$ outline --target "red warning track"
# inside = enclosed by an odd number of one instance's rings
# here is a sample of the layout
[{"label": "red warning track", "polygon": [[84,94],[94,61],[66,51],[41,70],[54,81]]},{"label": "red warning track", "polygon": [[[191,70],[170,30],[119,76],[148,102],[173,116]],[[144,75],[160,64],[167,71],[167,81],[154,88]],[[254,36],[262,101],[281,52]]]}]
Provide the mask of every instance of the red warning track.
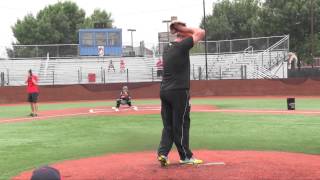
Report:
[{"label": "red warning track", "polygon": [[[228,180],[273,179],[289,180],[298,179],[318,179],[320,176],[320,156],[294,153],[276,152],[239,151],[210,151],[202,150],[200,151],[195,151],[195,155],[199,158],[203,159],[207,164],[201,166],[183,165],[178,165],[178,156],[175,152],[170,155],[170,159],[173,164],[166,168],[161,168],[156,159],[155,152],[146,152],[122,154],[114,154],[77,160],[66,161],[51,165],[60,171],[63,180],[94,179],[173,179],[219,179]],[[13,178],[13,180],[19,180],[30,179],[33,170],[23,173],[18,176]],[[211,162],[224,162],[224,165],[220,164],[215,165]]]}]

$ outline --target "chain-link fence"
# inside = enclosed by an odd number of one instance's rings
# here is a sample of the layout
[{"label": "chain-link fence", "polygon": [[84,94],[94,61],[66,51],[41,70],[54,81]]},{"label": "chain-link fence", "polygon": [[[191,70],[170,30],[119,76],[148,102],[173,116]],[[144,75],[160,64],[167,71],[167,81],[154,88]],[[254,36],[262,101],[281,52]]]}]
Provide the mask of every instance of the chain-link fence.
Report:
[{"label": "chain-link fence", "polygon": [[[279,41],[285,37],[286,36],[273,36],[271,37],[261,37],[257,38],[239,39],[228,40],[216,41],[208,41],[207,44],[207,53],[211,54],[228,53],[233,53],[242,52],[248,48],[250,47],[253,51],[263,51],[265,50]],[[192,52],[195,53],[205,53],[204,48],[204,42],[202,41],[193,48]]]},{"label": "chain-link fence", "polygon": [[8,57],[11,58],[33,58],[46,57],[48,53],[49,53],[51,57],[74,57],[78,56],[79,52],[79,49],[77,44],[53,44],[49,45],[12,45],[12,47],[7,47],[5,51],[6,51]]},{"label": "chain-link fence", "polygon": [[[35,58],[46,57],[49,52],[50,57],[60,57],[65,58],[74,57],[78,57],[80,53],[81,49],[78,44],[53,44],[49,45],[13,45],[10,47],[0,47],[0,59],[11,58]],[[242,39],[225,40],[217,41],[207,41],[207,54],[229,53],[242,52],[250,47],[254,51],[263,51],[272,46],[286,36],[273,36],[271,37],[265,37]],[[148,43],[142,41],[138,43],[135,43],[134,48],[130,45],[123,45],[122,50],[122,54],[119,56],[138,56],[142,57],[149,56],[161,56],[164,48],[168,45],[168,42]],[[195,45],[191,51],[191,54],[204,54],[205,50],[204,41],[202,41]],[[112,52],[112,48],[104,47],[106,53],[101,56],[114,56]],[[98,53],[100,46],[92,47],[94,52],[95,50]]]}]

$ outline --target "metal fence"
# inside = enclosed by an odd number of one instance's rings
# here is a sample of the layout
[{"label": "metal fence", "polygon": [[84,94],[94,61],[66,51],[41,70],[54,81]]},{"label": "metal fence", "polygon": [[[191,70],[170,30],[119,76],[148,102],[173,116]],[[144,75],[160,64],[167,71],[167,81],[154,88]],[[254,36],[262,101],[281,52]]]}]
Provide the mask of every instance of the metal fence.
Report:
[{"label": "metal fence", "polygon": [[[159,43],[153,44],[144,43],[142,47],[151,47],[150,50],[141,51],[141,45],[136,51],[145,52],[141,54],[137,53],[135,57],[112,57],[108,56],[96,57],[78,56],[78,44],[62,45],[54,45],[14,46],[11,50],[11,56],[16,58],[3,58],[0,62],[0,85],[24,85],[25,77],[28,69],[32,69],[40,78],[40,84],[46,85],[61,84],[105,83],[128,82],[143,82],[160,81],[161,77],[157,76],[157,71],[156,62],[161,55],[161,51]],[[202,41],[191,50],[191,70],[190,75],[192,80],[209,79],[230,79],[263,78],[286,78],[285,63],[289,49],[289,36],[275,36],[273,37],[267,37],[217,41],[208,41],[208,47],[207,62],[204,53],[204,45]],[[120,72],[120,61],[125,60],[126,68]],[[31,57],[20,57],[15,53],[21,53],[28,52]],[[116,70],[110,72],[109,65],[112,60]],[[94,78],[94,81],[90,82],[90,78]],[[206,63],[208,70],[206,72]],[[49,51],[50,57],[47,56]],[[162,43],[163,47],[166,43]]]},{"label": "metal fence", "polygon": [[[79,44],[51,44],[49,45],[13,45],[10,47],[0,47],[0,59],[13,58],[37,58],[46,57],[49,52],[50,57],[64,58],[77,57],[79,56]],[[257,38],[237,39],[230,40],[212,41],[207,41],[207,54],[230,53],[241,52],[249,47],[255,51],[263,51],[276,43],[286,36],[272,36],[270,37],[261,37]],[[122,56],[161,56],[163,49],[169,42],[145,43],[142,41],[134,44],[137,45],[133,47],[130,45],[123,45]],[[190,54],[205,54],[205,49],[204,42],[202,41],[193,47]],[[135,53],[129,54],[126,52],[133,52]],[[98,46],[97,49],[98,52]]]},{"label": "metal fence", "polygon": [[12,47],[7,47],[6,50],[7,56],[10,58],[35,58],[46,57],[48,53],[53,57],[74,57],[78,56],[79,52],[78,44],[51,44],[49,45],[12,45]]},{"label": "metal fence", "polygon": [[[286,37],[286,35],[281,36],[261,37],[254,38],[238,39],[227,40],[215,41],[207,41],[207,53],[210,54],[233,53],[237,53],[242,52],[249,49],[252,51],[264,51],[278,42],[282,39]],[[204,41],[202,41],[195,45],[191,51],[191,54],[204,54],[205,52],[205,48]],[[167,44],[169,43],[165,42],[163,46],[161,42],[159,46],[157,47],[163,47]],[[159,50],[160,54],[164,51],[163,50]]]}]

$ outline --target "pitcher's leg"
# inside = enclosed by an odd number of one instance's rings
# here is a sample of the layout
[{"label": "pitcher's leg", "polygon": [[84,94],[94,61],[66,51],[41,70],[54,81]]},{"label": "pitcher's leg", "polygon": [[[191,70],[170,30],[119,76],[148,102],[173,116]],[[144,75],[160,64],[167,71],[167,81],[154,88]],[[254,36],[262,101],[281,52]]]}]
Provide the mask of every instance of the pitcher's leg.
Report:
[{"label": "pitcher's leg", "polygon": [[170,104],[164,100],[161,100],[161,114],[163,125],[163,127],[161,139],[158,150],[158,155],[161,155],[168,156],[173,144],[173,136],[172,117],[172,109]]},{"label": "pitcher's leg", "polygon": [[179,154],[181,159],[191,158],[193,154],[190,149],[189,146],[189,139],[190,119],[190,115],[189,117],[190,112],[189,97],[189,92],[185,90],[181,90],[183,91],[178,91],[176,95],[174,97],[178,99],[173,103],[173,118],[174,138],[174,142],[177,147]]}]

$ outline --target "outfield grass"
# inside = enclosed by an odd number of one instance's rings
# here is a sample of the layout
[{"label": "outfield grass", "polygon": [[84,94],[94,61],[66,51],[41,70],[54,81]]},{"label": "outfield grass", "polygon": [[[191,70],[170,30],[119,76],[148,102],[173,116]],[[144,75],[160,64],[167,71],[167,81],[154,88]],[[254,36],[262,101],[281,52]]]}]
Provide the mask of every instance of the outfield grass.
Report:
[{"label": "outfield grass", "polygon": [[[287,109],[287,105],[286,98],[254,98],[244,99],[246,98],[241,99],[233,98],[222,99],[218,98],[220,99],[210,99],[212,100],[204,99],[194,99],[192,100],[193,104],[207,104],[214,105],[219,108],[224,109],[258,109],[279,110],[285,110]],[[312,98],[296,98],[295,102],[297,111],[298,110],[320,110],[320,99],[318,98],[310,99]]]},{"label": "outfield grass", "polygon": [[[118,116],[106,116],[70,117],[61,119],[26,122],[20,123],[0,124],[0,179],[7,179],[24,170],[30,169],[42,165],[62,161],[68,159],[77,159],[83,157],[97,156],[108,153],[113,153],[150,150],[155,151],[159,142],[162,125],[161,120],[159,115],[133,115],[124,117]],[[320,142],[318,139],[320,135],[320,118],[316,116],[288,115],[263,115],[257,114],[253,115],[217,113],[192,113],[191,132],[191,148],[196,149],[229,150],[264,150],[297,152],[315,154],[320,154]]]}]

